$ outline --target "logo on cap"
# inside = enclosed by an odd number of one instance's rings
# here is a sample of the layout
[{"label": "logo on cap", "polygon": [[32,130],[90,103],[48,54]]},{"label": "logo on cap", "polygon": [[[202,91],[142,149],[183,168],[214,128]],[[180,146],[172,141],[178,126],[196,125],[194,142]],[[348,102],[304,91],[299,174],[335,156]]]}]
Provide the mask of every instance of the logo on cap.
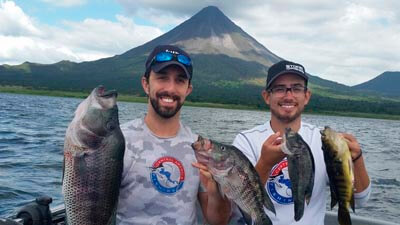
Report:
[{"label": "logo on cap", "polygon": [[286,70],[295,70],[300,72],[304,74],[304,71],[303,67],[296,65],[286,65]]},{"label": "logo on cap", "polygon": [[179,52],[167,49],[164,51],[167,52],[171,53],[175,55],[179,55],[180,53]]}]

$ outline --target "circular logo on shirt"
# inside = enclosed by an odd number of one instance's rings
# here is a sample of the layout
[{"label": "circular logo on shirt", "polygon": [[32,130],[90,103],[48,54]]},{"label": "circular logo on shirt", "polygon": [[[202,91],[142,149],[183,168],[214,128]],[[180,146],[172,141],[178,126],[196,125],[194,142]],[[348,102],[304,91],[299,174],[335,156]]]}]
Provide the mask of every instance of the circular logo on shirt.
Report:
[{"label": "circular logo on shirt", "polygon": [[167,157],[162,157],[158,159],[152,164],[150,176],[151,181],[154,187],[160,192],[166,194],[173,194],[180,190],[184,184],[185,174],[184,168],[181,162],[173,157],[165,156]]},{"label": "circular logo on shirt", "polygon": [[268,180],[267,183],[267,188],[268,192],[272,199],[281,204],[291,204],[293,203],[292,192],[292,186],[291,182],[289,178],[288,169],[288,163],[286,159],[285,159],[273,167]]}]

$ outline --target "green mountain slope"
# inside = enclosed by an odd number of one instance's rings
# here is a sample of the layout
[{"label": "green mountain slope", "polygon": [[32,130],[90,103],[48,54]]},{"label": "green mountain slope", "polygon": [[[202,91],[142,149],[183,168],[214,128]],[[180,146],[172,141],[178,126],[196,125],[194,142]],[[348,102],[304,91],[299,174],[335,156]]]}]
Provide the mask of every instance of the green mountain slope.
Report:
[{"label": "green mountain slope", "polygon": [[[16,66],[0,65],[0,85],[13,85],[29,87],[36,89],[72,91],[83,91],[88,92],[101,83],[109,88],[115,88],[121,93],[144,96],[141,85],[140,80],[144,70],[144,63],[148,54],[157,44],[175,44],[181,47],[191,54],[194,64],[194,73],[193,80],[194,90],[188,99],[195,102],[209,102],[255,106],[261,108],[265,107],[260,94],[265,84],[265,79],[269,66],[281,59],[258,42],[230,20],[217,7],[206,7],[194,16],[163,35],[142,45],[116,56],[88,62],[77,63],[65,61],[47,65],[27,62]],[[312,111],[368,112],[400,115],[400,103],[392,99],[385,99],[379,96],[363,91],[359,91],[347,86],[310,75],[310,83],[313,93],[313,97],[307,110]]]},{"label": "green mountain slope", "polygon": [[371,92],[375,92],[388,95],[389,96],[396,96],[400,97],[400,86],[399,88],[400,80],[400,72],[391,72],[387,71],[378,76],[373,79],[358,85],[353,86],[354,89],[367,91]]}]

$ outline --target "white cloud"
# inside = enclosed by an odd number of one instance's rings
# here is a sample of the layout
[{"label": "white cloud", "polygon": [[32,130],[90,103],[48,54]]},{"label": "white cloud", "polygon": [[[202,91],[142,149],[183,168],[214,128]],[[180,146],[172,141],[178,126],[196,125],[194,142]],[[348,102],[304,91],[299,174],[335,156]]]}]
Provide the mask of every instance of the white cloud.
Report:
[{"label": "white cloud", "polygon": [[47,3],[60,7],[72,7],[86,4],[87,0],[40,0],[43,2]]},{"label": "white cloud", "polygon": [[320,1],[310,0],[290,0],[286,1],[276,0],[265,1],[261,0],[248,1],[236,0],[225,1],[217,0],[183,2],[179,0],[173,0],[161,3],[156,0],[138,0],[134,2],[127,0],[117,0],[130,15],[144,17],[147,13],[152,19],[156,15],[173,15],[177,18],[189,17],[204,7],[211,5],[217,6],[233,21],[262,44],[276,54],[286,59],[302,63],[310,73],[326,79],[332,80],[349,85],[354,85],[371,79],[387,70],[395,70],[400,71],[400,46],[398,42],[400,35],[400,1],[390,0],[383,2],[371,0],[342,0],[332,1],[324,0]]},{"label": "white cloud", "polygon": [[[120,54],[134,47],[142,44],[162,34],[162,32],[181,23],[208,5],[215,5],[245,31],[274,53],[286,59],[302,63],[310,73],[331,80],[350,85],[364,82],[388,70],[400,71],[400,25],[400,0],[387,0],[383,2],[374,0],[341,0],[333,1],[323,0],[319,1],[311,0],[271,0],[267,1],[261,0],[244,1],[240,0],[197,0],[191,1],[171,0],[167,1],[151,0],[117,0],[124,10],[115,21],[88,18],[80,22],[64,21],[64,28],[42,25],[27,15],[11,1],[2,2],[0,12],[0,63],[28,61],[46,63],[50,63],[65,59],[76,61],[85,61]],[[89,1],[69,0],[71,1],[42,0],[52,4],[58,3],[67,6],[91,3]],[[150,26],[138,25],[135,21]]]},{"label": "white cloud", "polygon": [[162,31],[154,27],[136,25],[132,19],[117,14],[117,22],[112,22],[107,20],[97,19],[86,19],[81,22],[77,22],[65,21],[64,24],[66,25],[67,29],[52,28],[52,38],[68,46],[74,46],[79,49],[80,48],[86,50],[102,52],[107,52],[116,54],[120,54],[138,45],[140,45],[162,34]]},{"label": "white cloud", "polygon": [[16,36],[23,35],[21,34],[39,35],[40,31],[33,25],[33,19],[26,15],[24,13],[14,2],[10,1],[0,1],[0,35]]},{"label": "white cloud", "polygon": [[88,19],[78,22],[64,21],[64,27],[62,28],[41,24],[35,21],[24,13],[19,7],[12,2],[1,3],[0,12],[0,50],[0,64],[18,64],[27,61],[39,63],[54,63],[63,60],[69,60],[77,62],[94,60],[119,54],[144,43],[164,33],[160,29],[153,27],[138,25],[131,19],[120,15],[116,16],[117,21],[115,22],[99,19]]}]

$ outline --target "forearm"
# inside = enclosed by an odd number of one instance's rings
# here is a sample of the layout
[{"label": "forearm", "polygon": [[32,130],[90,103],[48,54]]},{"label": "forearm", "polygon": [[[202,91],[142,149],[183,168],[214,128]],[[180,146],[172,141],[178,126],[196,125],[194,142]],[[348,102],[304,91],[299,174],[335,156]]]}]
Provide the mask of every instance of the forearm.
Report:
[{"label": "forearm", "polygon": [[228,224],[231,213],[231,203],[229,199],[225,197],[223,197],[218,193],[209,193],[207,197],[207,204],[206,215],[205,217],[209,224],[214,225],[223,225]]},{"label": "forearm", "polygon": [[370,182],[369,176],[366,169],[363,157],[362,156],[353,162],[354,168],[354,185],[355,193],[359,193],[363,191],[369,186]]},{"label": "forearm", "polygon": [[260,159],[257,163],[255,167],[256,170],[259,175],[261,182],[265,187],[267,181],[269,177],[270,172],[272,168],[270,165],[262,160],[262,158],[260,158]]}]

